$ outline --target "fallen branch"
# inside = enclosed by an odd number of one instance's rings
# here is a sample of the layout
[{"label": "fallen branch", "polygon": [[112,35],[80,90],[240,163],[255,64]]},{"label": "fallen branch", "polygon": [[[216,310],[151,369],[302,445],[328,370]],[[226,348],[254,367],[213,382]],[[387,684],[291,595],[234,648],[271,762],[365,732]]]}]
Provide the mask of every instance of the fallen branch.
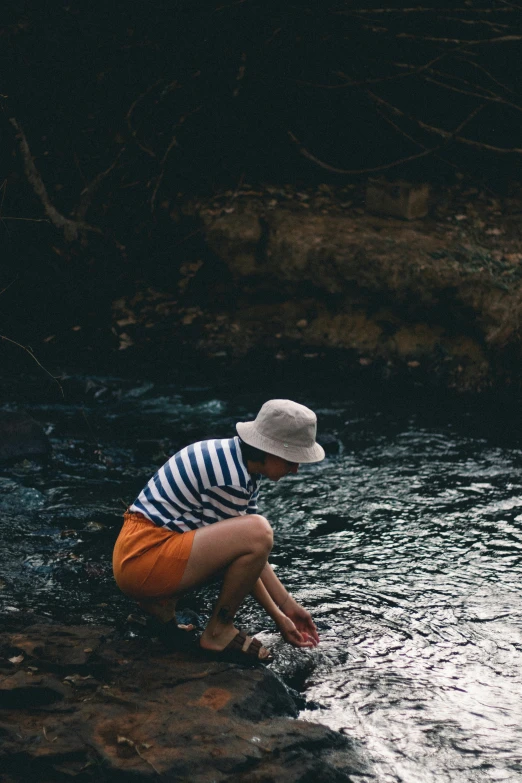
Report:
[{"label": "fallen branch", "polygon": [[[485,99],[488,94],[492,99],[501,97],[491,89],[482,84],[476,83],[448,71],[441,70],[434,68],[423,66],[423,71],[434,76],[452,80],[462,85],[465,85],[471,89],[477,89],[482,90],[485,94],[478,96]],[[518,94],[497,80],[484,68],[480,68],[488,78],[493,80],[496,84],[504,90],[511,93]],[[413,74],[418,71],[418,67],[407,63],[393,63],[397,68],[406,69]],[[465,58],[457,57],[455,59],[460,62],[463,62],[469,65],[476,66],[476,63]]]},{"label": "fallen branch", "polygon": [[462,61],[482,72],[497,85],[508,92],[512,93],[514,95],[518,95],[518,92],[499,81],[485,68],[478,63],[473,60],[466,58],[462,58]]},{"label": "fallen branch", "polygon": [[161,83],[162,79],[159,79],[151,85],[134,100],[127,113],[126,118],[127,125],[130,133],[139,148],[151,157],[156,158],[156,153],[140,141],[137,135],[137,132],[132,124],[132,115],[137,105]]},{"label": "fallen branch", "polygon": [[412,69],[407,73],[394,74],[390,76],[380,77],[375,77],[370,79],[354,80],[342,71],[338,71],[336,74],[346,80],[346,85],[336,85],[336,87],[355,86],[360,86],[368,84],[374,84],[388,81],[392,81],[421,73],[426,70],[430,69],[434,64],[447,57],[463,51],[461,46],[454,49],[442,52],[431,59],[427,62],[419,66],[411,66],[401,63],[390,63],[397,68],[409,67]]},{"label": "fallen branch", "polygon": [[[444,132],[445,142],[429,149],[424,147],[422,152],[416,153],[376,167],[352,170],[337,168],[321,160],[307,150],[299,141],[294,134],[289,131],[289,136],[299,147],[301,154],[322,168],[337,173],[350,175],[354,174],[369,173],[386,170],[390,169],[407,162],[431,155],[446,147],[451,140],[459,138],[456,134],[484,108],[484,104],[478,107],[465,118],[453,132]],[[393,127],[419,146],[424,146],[419,142],[417,142],[388,118],[388,121]],[[396,108],[384,101],[382,101],[389,109],[400,116],[407,116]]]},{"label": "fallen branch", "polygon": [[178,144],[176,136],[173,136],[162,159],[161,163],[162,167],[160,172],[156,179],[156,181],[151,198],[151,212],[154,212],[155,208],[155,204],[157,193],[162,182],[164,176],[165,170],[165,164],[169,154],[173,147],[178,146]]},{"label": "fallen branch", "polygon": [[18,277],[17,277],[11,281],[5,288],[0,291],[0,295],[4,294],[18,279]]},{"label": "fallen branch", "polygon": [[75,212],[76,216],[83,221],[91,204],[93,196],[96,191],[104,179],[113,171],[125,149],[124,145],[119,151],[115,159],[109,167],[104,171],[99,173],[82,191],[80,195],[80,202]]},{"label": "fallen branch", "polygon": [[[401,116],[415,123],[424,130],[438,135],[449,140],[454,140],[458,142],[474,148],[505,154],[522,154],[522,148],[515,147],[509,148],[500,147],[471,139],[458,135],[458,131],[462,128],[462,122],[457,131],[450,131],[428,124],[416,117],[407,113],[370,91],[366,93],[376,102],[387,107],[390,111],[398,116]],[[469,116],[474,116],[483,108],[485,104],[483,104]],[[469,121],[469,117],[463,122],[466,123]]]},{"label": "fallen branch", "polygon": [[305,148],[299,140],[291,131],[287,131],[290,138],[298,147],[301,154],[305,157],[324,169],[334,173],[350,175],[365,173],[370,173],[390,169],[407,162],[427,156],[441,147],[437,147],[430,149],[426,149],[421,152],[398,159],[390,163],[368,168],[358,169],[342,169],[331,165],[318,158]]},{"label": "fallen branch", "polygon": [[386,7],[375,9],[354,8],[349,11],[341,11],[335,12],[340,14],[351,13],[363,14],[384,13],[397,13],[401,14],[410,13],[439,13],[445,11],[451,12],[482,13],[486,14],[505,11],[509,9],[498,9],[490,8],[484,9],[469,7],[452,8],[428,7],[416,6],[418,7],[408,7],[400,8]]},{"label": "fallen branch", "polygon": [[[166,163],[172,149],[178,146],[177,135],[173,135],[160,161],[161,169],[159,175],[157,176],[155,186],[151,198],[151,212],[154,212],[157,193],[164,177]],[[201,105],[181,117],[174,126],[173,130],[175,131],[184,124],[187,118],[198,112],[202,109],[202,105]]]},{"label": "fallen branch", "polygon": [[437,43],[448,43],[457,44],[460,46],[476,46],[488,44],[494,44],[518,41],[522,41],[522,35],[506,35],[493,38],[489,38],[474,40],[450,38],[426,36],[407,33],[397,33],[396,38],[404,38],[414,40],[427,41]]},{"label": "fallen branch", "polygon": [[62,385],[60,383],[58,377],[53,376],[39,361],[31,350],[25,346],[12,339],[7,337],[4,335],[0,335],[0,340],[8,342],[18,347],[30,355],[31,357],[42,370],[54,380],[57,384],[63,397],[65,397]]},{"label": "fallen branch", "polygon": [[9,121],[16,131],[16,137],[19,143],[20,150],[24,164],[24,170],[29,183],[32,187],[35,194],[40,200],[43,206],[45,211],[53,225],[63,230],[66,241],[71,241],[76,240],[80,231],[87,231],[102,234],[101,230],[82,221],[69,219],[60,213],[52,203],[40,174],[35,166],[33,157],[25,134],[21,126],[15,118],[11,117]]},{"label": "fallen branch", "polygon": [[[468,90],[447,84],[437,79],[428,76],[424,76],[425,81],[441,87],[444,89],[484,100],[490,103],[495,103],[507,106],[518,111],[522,111],[522,107],[512,102],[506,100],[499,96],[494,96],[482,95],[479,93]],[[484,89],[479,86],[478,89]]]},{"label": "fallen branch", "polygon": [[3,221],[10,220],[14,221],[37,222],[44,222],[49,224],[52,222],[47,218],[42,218],[38,219],[26,218],[11,216],[0,216],[0,220]]}]

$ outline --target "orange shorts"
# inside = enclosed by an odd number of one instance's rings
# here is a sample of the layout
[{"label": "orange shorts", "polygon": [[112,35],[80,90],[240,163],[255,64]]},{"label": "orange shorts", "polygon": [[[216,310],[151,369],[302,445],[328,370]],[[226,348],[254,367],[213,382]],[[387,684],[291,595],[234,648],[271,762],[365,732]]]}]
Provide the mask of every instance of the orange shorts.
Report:
[{"label": "orange shorts", "polygon": [[180,582],[189,558],[196,531],[180,533],[158,526],[139,513],[126,512],[122,529],[116,542],[113,554],[113,569],[115,579],[120,589],[127,595],[137,600],[148,598],[166,598],[174,594]]}]

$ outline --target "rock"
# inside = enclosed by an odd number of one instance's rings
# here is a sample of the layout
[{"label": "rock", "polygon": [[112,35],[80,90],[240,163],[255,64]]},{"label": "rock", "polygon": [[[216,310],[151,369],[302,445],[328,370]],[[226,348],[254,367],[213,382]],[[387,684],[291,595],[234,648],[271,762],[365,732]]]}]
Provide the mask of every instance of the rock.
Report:
[{"label": "rock", "polygon": [[401,180],[389,181],[382,179],[369,179],[366,191],[366,207],[368,211],[378,214],[401,218],[410,220],[426,216],[429,208],[430,187],[426,184],[415,184]]},{"label": "rock", "polygon": [[40,424],[26,413],[21,411],[15,412],[0,411],[0,462],[9,462],[29,458],[48,458],[51,450],[50,444]]},{"label": "rock", "polygon": [[179,783],[203,783],[229,781],[236,783],[295,783],[312,780],[316,783],[339,783],[373,777],[355,743],[323,726],[284,717],[297,711],[288,689],[274,673],[264,668],[249,668],[202,658],[196,648],[189,653],[167,652],[151,641],[119,639],[113,629],[88,626],[74,627],[36,624],[19,633],[0,634],[0,707],[1,765],[10,783],[23,783],[30,779],[52,782],[80,776],[81,781],[100,780],[168,781]]},{"label": "rock", "polygon": [[37,510],[43,506],[45,501],[44,495],[36,489],[25,487],[19,484],[12,479],[0,477],[0,511],[4,513],[16,513],[22,510],[27,511]]},{"label": "rock", "polygon": [[32,671],[26,671],[20,670],[11,676],[4,679],[0,683],[0,709],[9,710],[28,709],[49,707],[63,700],[66,694],[66,688],[53,677],[35,675]]}]

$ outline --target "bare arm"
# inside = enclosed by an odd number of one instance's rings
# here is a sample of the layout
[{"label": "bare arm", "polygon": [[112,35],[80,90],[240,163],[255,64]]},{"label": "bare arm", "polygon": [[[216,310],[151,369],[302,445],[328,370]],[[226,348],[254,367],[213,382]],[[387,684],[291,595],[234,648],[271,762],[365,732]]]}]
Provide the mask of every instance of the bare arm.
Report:
[{"label": "bare arm", "polygon": [[317,629],[309,612],[305,609],[290,595],[273,570],[271,566],[267,563],[263,570],[252,594],[275,621],[285,639],[295,644],[295,642],[285,636],[284,630],[289,619],[297,630],[301,638],[306,644],[301,643],[295,646],[316,646],[319,642]]},{"label": "bare arm", "polygon": [[[315,642],[305,633],[301,633],[292,619],[287,616],[276,604],[265,586],[263,579],[264,570],[260,579],[258,579],[252,591],[252,595],[276,623],[284,639],[291,644],[297,647],[311,647],[315,646]],[[273,578],[282,586],[272,570]]]},{"label": "bare arm", "polygon": [[276,605],[280,608],[284,606],[291,597],[290,595],[273,570],[268,562],[261,573],[260,579]]}]

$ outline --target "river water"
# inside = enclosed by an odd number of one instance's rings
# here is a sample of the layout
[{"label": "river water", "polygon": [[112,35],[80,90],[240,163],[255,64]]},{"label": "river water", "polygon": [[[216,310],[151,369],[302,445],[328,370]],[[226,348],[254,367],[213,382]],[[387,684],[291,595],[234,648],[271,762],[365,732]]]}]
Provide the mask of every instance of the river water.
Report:
[{"label": "river water", "polygon": [[[111,582],[110,555],[123,510],[167,456],[190,441],[233,434],[235,421],[253,417],[268,396],[292,396],[316,410],[328,458],[274,484],[264,480],[260,510],[272,521],[276,541],[271,560],[284,584],[311,610],[320,630],[321,645],[313,651],[298,651],[280,644],[267,618],[250,602],[241,613],[241,622],[274,644],[278,658],[273,666],[292,686],[302,688],[308,704],[301,717],[326,724],[360,741],[380,782],[451,783],[522,780],[522,455],[519,417],[505,410],[439,402],[435,396],[420,403],[414,395],[376,398],[343,390],[280,388],[263,393],[201,386],[186,387],[115,377],[74,376],[64,381],[65,397],[25,393],[24,406],[46,427],[55,452],[50,466],[22,463],[0,470],[1,615],[13,622],[28,612],[60,621],[122,624],[132,605]],[[213,587],[204,589],[186,604],[206,616]],[[2,400],[5,411],[19,408],[20,397]]]}]

